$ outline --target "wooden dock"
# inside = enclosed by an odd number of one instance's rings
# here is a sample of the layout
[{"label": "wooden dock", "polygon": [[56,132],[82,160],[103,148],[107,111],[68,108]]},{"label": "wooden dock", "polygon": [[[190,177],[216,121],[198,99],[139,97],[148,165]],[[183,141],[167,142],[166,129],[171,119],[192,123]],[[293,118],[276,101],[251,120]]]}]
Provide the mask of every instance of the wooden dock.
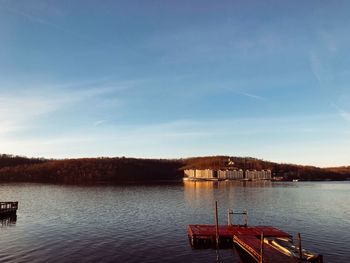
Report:
[{"label": "wooden dock", "polygon": [[0,217],[4,217],[12,215],[15,215],[17,211],[18,207],[18,202],[0,202]]},{"label": "wooden dock", "polygon": [[262,248],[260,240],[254,236],[244,235],[234,235],[233,239],[235,244],[236,245],[250,255],[254,261],[258,262],[271,263],[294,263],[301,262],[297,258],[291,257],[279,252],[275,248],[268,244],[264,243],[263,246],[263,258],[261,258],[261,252]]},{"label": "wooden dock", "polygon": [[[188,235],[192,248],[228,248],[236,246],[239,251],[243,251],[242,255],[246,255],[251,260],[257,263],[291,263],[304,262],[323,263],[323,256],[313,253],[302,248],[301,237],[300,232],[298,235],[298,246],[293,245],[291,235],[279,229],[269,226],[248,226],[248,213],[246,210],[242,212],[235,212],[230,209],[227,212],[228,225],[219,225],[218,214],[218,203],[216,200],[215,205],[215,225],[188,225]],[[243,215],[245,218],[244,225],[233,225],[231,222],[231,215]]]},{"label": "wooden dock", "polygon": [[261,263],[286,263],[309,262],[315,262],[322,263],[323,261],[322,254],[309,260],[307,260],[304,256],[298,257],[293,256],[292,254],[288,255],[275,247],[268,242],[268,238],[278,238],[286,240],[292,240],[292,236],[290,234],[271,226],[258,226],[236,225],[188,225],[188,235],[192,248],[232,248],[235,246],[240,250],[247,254],[254,262]]},{"label": "wooden dock", "polygon": [[[291,235],[285,232],[273,227],[269,226],[256,226],[234,225],[225,225],[218,227],[219,237],[219,247],[225,247],[232,246],[234,241],[234,236],[250,236],[258,239],[263,231],[265,237],[280,237],[291,238]],[[214,247],[216,244],[216,225],[188,225],[188,234],[191,244],[193,248],[210,247],[210,246]]]}]

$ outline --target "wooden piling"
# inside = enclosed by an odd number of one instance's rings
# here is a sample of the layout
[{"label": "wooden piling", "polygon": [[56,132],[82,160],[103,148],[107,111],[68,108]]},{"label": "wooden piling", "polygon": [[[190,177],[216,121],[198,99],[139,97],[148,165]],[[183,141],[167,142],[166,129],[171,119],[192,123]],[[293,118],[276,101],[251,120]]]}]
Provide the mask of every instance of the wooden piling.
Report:
[{"label": "wooden piling", "polygon": [[264,253],[264,234],[265,233],[261,232],[261,242],[260,246],[261,244],[260,253],[260,258],[259,263],[263,263],[264,261],[264,255],[263,257]]},{"label": "wooden piling", "polygon": [[228,209],[228,226],[231,226],[232,225],[231,220],[231,211],[232,210]]},{"label": "wooden piling", "polygon": [[298,233],[298,239],[299,253],[299,259],[302,260],[303,259],[302,250],[301,239],[301,235],[302,234]]},{"label": "wooden piling", "polygon": [[218,215],[218,203],[219,202],[215,201],[215,215],[216,231],[216,246],[219,247],[219,230]]}]

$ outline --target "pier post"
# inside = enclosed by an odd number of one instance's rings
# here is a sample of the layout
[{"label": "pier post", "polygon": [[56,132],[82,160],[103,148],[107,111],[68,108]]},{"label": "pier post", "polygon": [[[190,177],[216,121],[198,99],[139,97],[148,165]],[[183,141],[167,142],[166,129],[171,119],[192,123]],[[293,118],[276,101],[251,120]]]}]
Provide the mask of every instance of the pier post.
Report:
[{"label": "pier post", "polygon": [[244,210],[245,218],[245,226],[248,226],[248,214],[247,210]]},{"label": "pier post", "polygon": [[303,259],[302,250],[301,239],[301,235],[302,234],[298,233],[298,239],[299,253],[299,259],[302,260]]},{"label": "pier post", "polygon": [[259,263],[263,263],[264,261],[263,257],[264,251],[264,234],[265,233],[261,232],[261,243],[260,254],[260,258]]},{"label": "pier post", "polygon": [[231,211],[232,210],[228,209],[228,226],[231,226],[232,225],[231,220]]},{"label": "pier post", "polygon": [[218,249],[219,246],[219,230],[218,215],[218,203],[219,202],[215,201],[215,214],[216,230],[216,245]]}]

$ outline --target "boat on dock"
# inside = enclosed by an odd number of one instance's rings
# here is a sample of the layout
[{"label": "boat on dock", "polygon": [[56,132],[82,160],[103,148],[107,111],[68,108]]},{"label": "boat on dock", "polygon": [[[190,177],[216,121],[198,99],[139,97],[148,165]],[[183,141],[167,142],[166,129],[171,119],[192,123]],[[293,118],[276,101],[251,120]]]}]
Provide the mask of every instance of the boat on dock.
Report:
[{"label": "boat on dock", "polygon": [[[217,203],[216,201],[215,205],[216,225],[188,225],[188,236],[192,249],[214,248],[218,249],[223,248],[237,248],[237,251],[245,254],[251,261],[259,263],[285,263],[308,262],[323,263],[323,256],[303,249],[301,245],[301,237],[298,233],[298,244],[294,246],[292,235],[277,228],[270,226],[248,226],[248,214],[246,211],[242,212],[235,212],[228,210],[228,225],[218,225]],[[231,225],[231,215],[245,215],[245,223],[242,225]]]}]

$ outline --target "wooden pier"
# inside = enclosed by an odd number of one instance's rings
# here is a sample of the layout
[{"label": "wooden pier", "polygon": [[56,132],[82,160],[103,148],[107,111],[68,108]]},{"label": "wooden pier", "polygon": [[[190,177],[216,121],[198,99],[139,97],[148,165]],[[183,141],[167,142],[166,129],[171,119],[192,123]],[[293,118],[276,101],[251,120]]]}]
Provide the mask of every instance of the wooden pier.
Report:
[{"label": "wooden pier", "polygon": [[323,261],[322,256],[315,257],[311,260],[307,260],[304,256],[302,259],[283,253],[268,242],[268,238],[279,238],[292,240],[292,236],[286,232],[270,226],[254,226],[236,225],[218,226],[218,238],[217,235],[216,225],[188,225],[188,235],[192,248],[196,249],[199,248],[233,248],[234,245],[245,253],[249,255],[252,260],[258,263],[286,263],[309,262],[313,262],[322,263]]},{"label": "wooden pier", "polygon": [[14,215],[16,214],[18,207],[18,202],[0,202],[0,217],[5,217],[9,216]]},{"label": "wooden pier", "polygon": [[[294,263],[301,262],[297,258],[291,257],[277,251],[275,248],[268,244],[264,243],[262,244],[261,240],[260,240],[254,236],[244,235],[236,235],[233,237],[235,245],[236,245],[250,255],[254,261],[258,262],[271,263]],[[263,249],[263,255],[261,252]]]},{"label": "wooden pier", "polygon": [[[248,215],[247,211],[241,212],[234,212],[229,209],[227,214],[228,218],[228,225],[219,225],[217,201],[215,203],[215,225],[188,225],[188,235],[192,248],[232,248],[235,246],[253,261],[259,263],[289,263],[306,262],[323,263],[323,256],[308,251],[302,248],[301,243],[301,237],[298,233],[298,246],[293,245],[291,235],[279,229],[269,226],[248,226]],[[231,215],[245,215],[245,221],[244,225],[231,225]]]},{"label": "wooden pier", "polygon": [[[291,235],[276,228],[269,226],[257,226],[233,225],[218,226],[219,238],[219,247],[228,247],[233,245],[234,241],[234,236],[238,237],[247,236],[253,237],[257,239],[261,235],[262,231],[266,237],[280,237],[291,238]],[[188,225],[188,234],[191,244],[193,248],[211,247],[215,247],[216,243],[216,225]]]}]

